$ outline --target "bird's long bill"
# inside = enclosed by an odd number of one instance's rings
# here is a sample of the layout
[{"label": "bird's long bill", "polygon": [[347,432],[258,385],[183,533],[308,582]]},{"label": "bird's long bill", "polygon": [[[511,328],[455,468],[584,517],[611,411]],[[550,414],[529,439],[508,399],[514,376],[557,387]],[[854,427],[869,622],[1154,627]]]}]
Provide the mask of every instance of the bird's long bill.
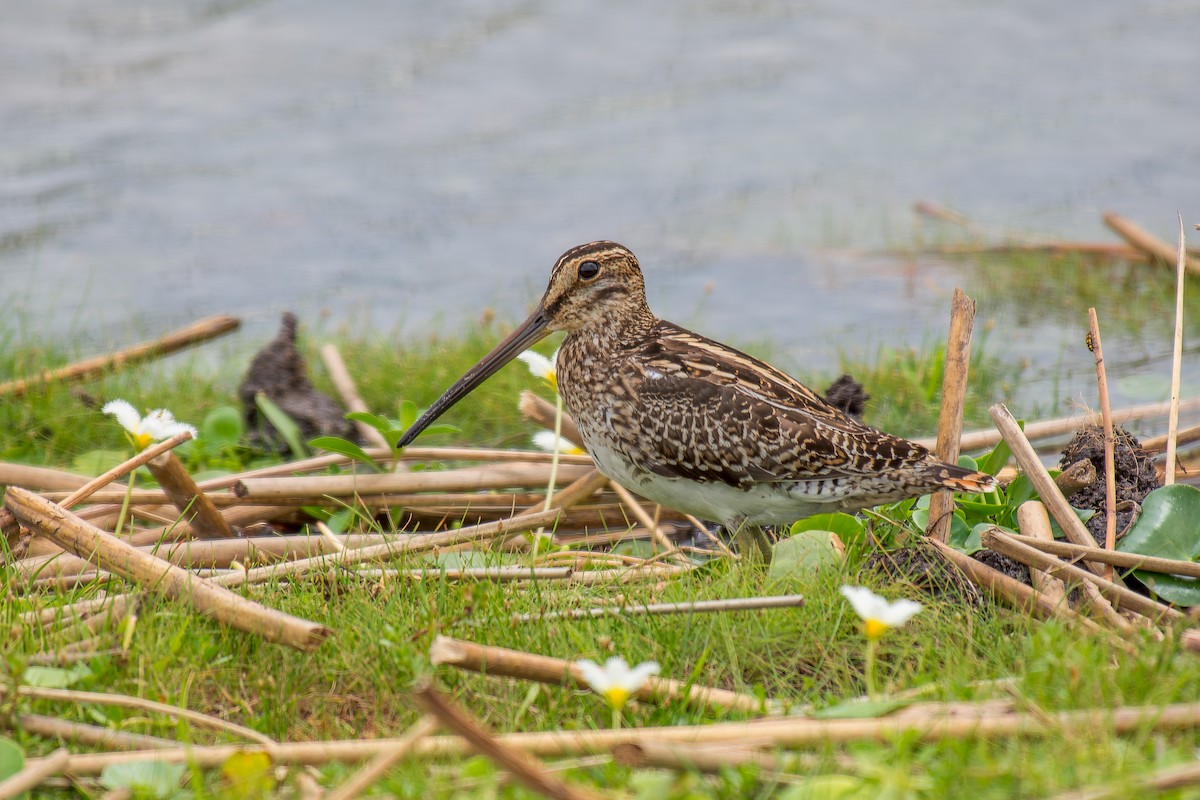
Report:
[{"label": "bird's long bill", "polygon": [[471,368],[428,408],[425,412],[404,434],[398,444],[398,448],[408,445],[425,429],[456,403],[520,353],[548,335],[547,325],[548,321],[543,310],[540,306],[533,314],[481,360]]}]

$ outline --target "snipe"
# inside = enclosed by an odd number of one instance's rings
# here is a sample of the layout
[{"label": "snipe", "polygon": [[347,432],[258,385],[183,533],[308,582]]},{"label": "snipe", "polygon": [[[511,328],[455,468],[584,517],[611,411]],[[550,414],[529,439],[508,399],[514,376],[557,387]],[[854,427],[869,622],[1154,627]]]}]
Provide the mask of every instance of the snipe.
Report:
[{"label": "snipe", "polygon": [[554,331],[567,331],[557,359],[558,384],[566,407],[576,422],[587,450],[603,474],[648,499],[704,519],[722,522],[731,530],[771,523],[786,523],[824,511],[851,511],[945,489],[969,492],[986,492],[995,486],[993,477],[936,460],[925,447],[867,426],[828,404],[823,398],[780,370],[741,352],[657,318],[647,306],[643,276],[635,255],[619,243],[599,241],[569,249],[555,264],[545,293],[532,315],[443,394],[405,434],[399,445],[406,445],[439,416],[522,351]]}]

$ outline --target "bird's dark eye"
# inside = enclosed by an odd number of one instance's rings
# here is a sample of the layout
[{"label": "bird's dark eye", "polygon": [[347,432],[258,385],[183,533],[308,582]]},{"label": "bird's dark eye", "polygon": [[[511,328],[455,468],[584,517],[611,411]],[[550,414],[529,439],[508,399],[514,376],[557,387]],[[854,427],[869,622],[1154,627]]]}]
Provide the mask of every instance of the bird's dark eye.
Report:
[{"label": "bird's dark eye", "polygon": [[599,275],[601,268],[598,262],[594,261],[583,261],[578,268],[578,275],[581,280],[586,281],[592,280]]}]

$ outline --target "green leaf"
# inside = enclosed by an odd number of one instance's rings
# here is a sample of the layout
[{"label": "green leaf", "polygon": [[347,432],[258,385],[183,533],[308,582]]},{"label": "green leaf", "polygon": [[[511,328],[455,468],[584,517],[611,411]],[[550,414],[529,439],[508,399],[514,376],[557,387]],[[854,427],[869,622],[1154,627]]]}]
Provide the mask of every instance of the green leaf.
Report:
[{"label": "green leaf", "polygon": [[349,420],[364,423],[377,430],[387,438],[389,433],[398,432],[398,427],[396,423],[385,417],[368,412],[363,412],[357,411],[348,413],[344,416]]},{"label": "green leaf", "polygon": [[835,543],[837,535],[833,531],[823,530],[807,530],[795,534],[776,543],[773,547],[773,554],[768,573],[768,579],[797,578],[808,578],[821,569],[839,569],[842,561],[842,551]]},{"label": "green leaf", "polygon": [[867,787],[865,782],[856,776],[840,774],[828,774],[807,777],[793,783],[776,795],[776,800],[855,800],[860,797],[876,796],[873,787],[870,793],[864,793]]},{"label": "green leaf", "polygon": [[0,737],[0,782],[18,773],[24,768],[25,760],[24,753],[21,747],[8,738]]},{"label": "green leaf", "polygon": [[846,543],[864,536],[867,526],[863,520],[853,515],[842,512],[819,514],[794,522],[789,530],[792,535],[805,531],[814,530],[830,531],[837,534]]},{"label": "green leaf", "polygon": [[[1118,551],[1194,562],[1200,560],[1200,489],[1184,484],[1174,484],[1151,491],[1143,502],[1141,515],[1126,535],[1117,544]],[[1161,598],[1175,604],[1189,606],[1200,604],[1200,581],[1194,578],[1160,574],[1138,570],[1132,573]]]},{"label": "green leaf", "polygon": [[993,450],[981,457],[978,462],[978,469],[994,476],[1006,465],[1012,454],[1011,449],[1005,440],[1001,439],[993,449]]},{"label": "green leaf", "polygon": [[815,710],[809,713],[809,717],[816,719],[857,719],[878,718],[913,704],[914,700],[903,698],[884,698],[876,700],[868,700],[854,699],[821,709]]},{"label": "green leaf", "polygon": [[379,464],[372,458],[357,444],[340,437],[326,435],[309,440],[308,446],[315,449],[320,449],[346,456],[370,466],[377,471],[381,470]]},{"label": "green leaf", "polygon": [[136,795],[165,800],[176,794],[179,788],[180,781],[186,770],[186,764],[158,761],[142,761],[135,762],[111,764],[103,768],[100,777],[101,784],[109,789],[129,789]]},{"label": "green leaf", "polygon": [[967,524],[965,520],[955,516],[951,524],[951,528],[948,539],[948,544],[958,550],[966,554],[971,555],[983,549],[981,542],[981,534],[983,530],[992,527],[999,527],[1006,531],[1009,529],[997,526],[990,522],[981,522],[972,526]]},{"label": "green leaf", "polygon": [[91,671],[86,664],[80,663],[70,669],[40,666],[30,666],[22,674],[22,682],[32,687],[60,689],[67,688],[92,675]]},{"label": "green leaf", "polygon": [[255,401],[258,408],[265,417],[276,429],[286,442],[293,457],[299,458],[307,456],[307,452],[301,441],[299,427],[292,418],[262,392],[258,392],[255,396]]},{"label": "green leaf", "polygon": [[241,440],[244,433],[244,424],[240,412],[232,406],[220,406],[210,411],[205,417],[200,427],[200,440],[211,450],[218,450],[237,445]]},{"label": "green leaf", "polygon": [[419,417],[419,409],[415,403],[410,400],[402,400],[398,405],[398,422],[400,427],[404,430],[410,429]]}]

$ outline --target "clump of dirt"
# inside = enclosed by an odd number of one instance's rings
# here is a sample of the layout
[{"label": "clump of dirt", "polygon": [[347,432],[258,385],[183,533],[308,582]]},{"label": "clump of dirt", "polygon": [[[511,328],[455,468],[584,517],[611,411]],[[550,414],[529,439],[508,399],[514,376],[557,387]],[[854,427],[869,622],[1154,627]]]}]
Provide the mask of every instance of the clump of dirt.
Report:
[{"label": "clump of dirt", "polygon": [[825,400],[832,406],[861,421],[865,408],[866,403],[870,398],[863,386],[859,383],[849,374],[843,374],[825,390]]},{"label": "clump of dirt", "polygon": [[956,600],[972,608],[981,609],[987,604],[987,599],[981,592],[965,575],[928,547],[899,547],[892,549],[879,549],[872,553],[864,563],[865,568],[879,573],[892,582],[903,581],[932,596]]},{"label": "clump of dirt", "polygon": [[309,379],[306,361],[296,347],[297,318],[290,312],[284,312],[279,334],[255,356],[238,391],[251,446],[287,454],[289,448],[275,427],[260,413],[255,398],[260,391],[294,420],[305,440],[322,435],[331,435],[353,440],[357,439],[355,428],[345,417],[345,410],[334,400],[316,389]]},{"label": "clump of dirt", "polygon": [[[1138,439],[1119,426],[1114,426],[1114,466],[1117,507],[1125,510],[1117,510],[1116,529],[1123,532],[1133,519],[1134,511],[1133,504],[1141,504],[1147,494],[1160,486],[1156,473],[1152,455],[1143,449]],[[1092,509],[1097,513],[1085,524],[1100,547],[1104,545],[1106,526],[1104,436],[1102,427],[1095,425],[1088,425],[1081,428],[1064,449],[1060,465],[1065,467],[1084,459],[1091,460],[1099,480],[1068,498],[1073,507]]]}]

